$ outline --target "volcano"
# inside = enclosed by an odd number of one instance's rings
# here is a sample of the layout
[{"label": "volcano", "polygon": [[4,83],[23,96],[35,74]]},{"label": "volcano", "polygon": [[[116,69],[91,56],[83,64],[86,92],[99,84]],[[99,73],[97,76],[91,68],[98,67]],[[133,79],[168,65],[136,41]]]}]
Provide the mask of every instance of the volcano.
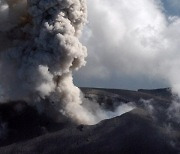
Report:
[{"label": "volcano", "polygon": [[[180,131],[178,122],[168,116],[167,111],[168,107],[172,104],[172,95],[169,88],[164,89],[146,90],[141,89],[137,91],[114,89],[81,88],[81,89],[87,99],[96,99],[96,102],[102,106],[107,110],[114,110],[118,103],[125,104],[132,101],[136,107],[132,110],[119,116],[109,119],[104,120],[94,125],[86,125],[74,123],[71,119],[62,114],[61,115],[57,112],[46,102],[49,112],[53,112],[51,117],[47,116],[46,112],[39,113],[34,107],[30,106],[25,102],[21,101],[6,103],[0,105],[1,127],[0,153],[6,154],[15,153],[21,153],[25,154],[30,153],[34,154],[39,153],[47,154],[54,153],[116,153],[140,153],[144,154],[151,153],[180,153]],[[154,111],[148,109],[153,106]],[[149,103],[149,107],[147,107],[147,102]]]}]

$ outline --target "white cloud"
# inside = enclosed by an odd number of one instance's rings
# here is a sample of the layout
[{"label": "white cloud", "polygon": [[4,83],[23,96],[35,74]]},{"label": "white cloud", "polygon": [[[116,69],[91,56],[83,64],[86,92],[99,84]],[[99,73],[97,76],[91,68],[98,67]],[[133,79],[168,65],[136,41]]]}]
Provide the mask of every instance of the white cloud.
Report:
[{"label": "white cloud", "polygon": [[166,79],[171,85],[179,84],[180,82],[177,76],[179,73],[180,61],[179,63],[180,55],[179,51],[180,45],[180,18],[176,17],[171,17],[167,18],[163,11],[159,1],[151,0],[116,0],[112,1],[104,0],[88,0],[89,22],[87,25],[82,37],[84,43],[88,49],[88,61],[87,66],[80,71],[79,77],[91,80],[100,78],[106,80],[113,78],[115,75],[117,79],[123,75],[131,76],[144,75],[151,77],[149,78]]}]

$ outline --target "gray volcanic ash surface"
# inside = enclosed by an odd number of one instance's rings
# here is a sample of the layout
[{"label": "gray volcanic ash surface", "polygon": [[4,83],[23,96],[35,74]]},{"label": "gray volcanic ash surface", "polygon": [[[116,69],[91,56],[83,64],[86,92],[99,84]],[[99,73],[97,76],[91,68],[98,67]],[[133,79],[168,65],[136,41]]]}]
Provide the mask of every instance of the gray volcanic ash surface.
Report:
[{"label": "gray volcanic ash surface", "polygon": [[[180,131],[178,122],[170,118],[167,113],[168,108],[172,102],[170,90],[166,89],[152,90],[140,90],[136,91],[105,89],[81,88],[81,89],[86,97],[95,101],[103,106],[107,110],[114,110],[115,106],[118,106],[118,103],[125,104],[131,101],[136,106],[133,110],[111,119],[104,120],[95,125],[78,125],[65,116],[54,113],[53,117],[47,117],[45,113],[39,114],[34,108],[29,106],[24,102],[19,101],[6,104],[1,104],[0,108],[1,120],[1,132],[0,153],[6,154],[11,153],[34,153],[32,154],[40,153],[47,154],[54,153],[52,154],[65,153],[134,153],[176,153],[180,152],[179,146],[180,144]],[[48,103],[47,108],[51,108]],[[53,109],[48,112],[54,112]],[[159,95],[156,94],[158,90]],[[166,95],[167,92],[170,95]]]}]

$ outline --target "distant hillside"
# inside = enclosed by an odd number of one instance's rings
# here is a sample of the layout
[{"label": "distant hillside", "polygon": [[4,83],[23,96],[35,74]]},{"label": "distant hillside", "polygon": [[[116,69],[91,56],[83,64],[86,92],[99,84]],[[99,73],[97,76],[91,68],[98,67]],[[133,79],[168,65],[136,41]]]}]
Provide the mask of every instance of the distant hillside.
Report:
[{"label": "distant hillside", "polygon": [[112,89],[94,88],[81,88],[82,91],[87,98],[90,97],[90,99],[92,95],[96,96],[99,103],[104,102],[102,103],[115,102],[122,102],[126,103],[129,102],[134,102],[138,105],[140,100],[142,99],[149,100],[147,99],[152,99],[155,101],[159,102],[159,104],[166,104],[167,106],[171,103],[172,99],[172,95],[170,90],[169,88],[159,89],[149,90],[141,89],[137,91],[128,90],[118,89]]},{"label": "distant hillside", "polygon": [[172,97],[171,90],[171,88],[163,88],[161,89],[155,89],[151,90],[153,89],[148,90],[144,89],[139,89],[138,92],[146,93],[149,94],[154,95],[159,97],[163,97],[168,99]]}]

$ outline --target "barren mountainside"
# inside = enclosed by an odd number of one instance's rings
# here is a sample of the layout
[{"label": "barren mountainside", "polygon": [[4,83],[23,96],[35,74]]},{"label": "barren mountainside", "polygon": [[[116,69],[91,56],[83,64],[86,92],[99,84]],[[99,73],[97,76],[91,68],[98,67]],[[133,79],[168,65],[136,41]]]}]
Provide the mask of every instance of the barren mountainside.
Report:
[{"label": "barren mountainside", "polygon": [[[90,99],[97,103],[103,105],[106,110],[114,110],[118,104],[133,102],[136,107],[131,111],[110,119],[104,120],[95,125],[82,125],[74,123],[67,117],[55,112],[48,105],[49,112],[54,112],[53,116],[49,117],[44,113],[39,114],[34,108],[21,101],[8,103],[0,105],[1,125],[1,129],[0,153],[6,154],[13,153],[31,153],[35,154],[41,153],[45,154],[74,153],[144,153],[176,153],[180,152],[180,131],[178,123],[168,118],[166,111],[171,102],[171,94],[169,89],[145,90],[131,91],[127,90],[109,89],[81,88],[86,98]],[[149,109],[147,105],[147,100],[154,109],[153,114]]]}]

